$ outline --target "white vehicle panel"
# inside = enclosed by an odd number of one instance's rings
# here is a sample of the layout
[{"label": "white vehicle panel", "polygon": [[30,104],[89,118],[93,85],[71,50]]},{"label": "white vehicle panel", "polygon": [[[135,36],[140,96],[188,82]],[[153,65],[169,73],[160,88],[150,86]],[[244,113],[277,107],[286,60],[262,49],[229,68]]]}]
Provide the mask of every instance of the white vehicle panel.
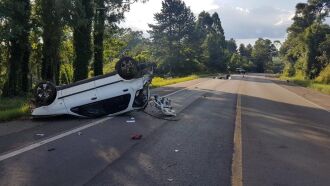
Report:
[{"label": "white vehicle panel", "polygon": [[95,82],[93,81],[86,83],[75,86],[61,90],[61,97],[63,97],[74,94],[78,92],[80,92],[88,90],[95,88]]}]

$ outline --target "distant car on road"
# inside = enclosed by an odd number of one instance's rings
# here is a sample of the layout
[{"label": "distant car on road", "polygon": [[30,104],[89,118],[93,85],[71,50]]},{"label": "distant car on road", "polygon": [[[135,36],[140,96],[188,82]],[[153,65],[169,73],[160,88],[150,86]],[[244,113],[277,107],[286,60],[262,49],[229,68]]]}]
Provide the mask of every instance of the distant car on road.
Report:
[{"label": "distant car on road", "polygon": [[245,74],[247,72],[242,68],[236,68],[236,72],[237,72],[241,74]]},{"label": "distant car on road", "polygon": [[56,86],[50,82],[42,82],[37,85],[35,89],[35,108],[32,113],[32,117],[38,117],[60,115],[70,115],[88,117],[98,117],[108,115],[115,115],[120,114],[134,110],[144,109],[147,105],[150,97],[149,86],[152,80],[153,69],[153,65],[139,64],[133,59],[129,57],[123,57],[116,65],[116,72],[80,81],[70,84],[62,86]]}]

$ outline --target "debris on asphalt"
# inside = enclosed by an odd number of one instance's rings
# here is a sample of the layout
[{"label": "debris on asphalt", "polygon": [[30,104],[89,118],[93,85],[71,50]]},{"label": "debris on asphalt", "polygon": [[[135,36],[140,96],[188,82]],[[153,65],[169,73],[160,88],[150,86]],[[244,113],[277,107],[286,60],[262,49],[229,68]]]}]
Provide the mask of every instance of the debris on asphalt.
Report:
[{"label": "debris on asphalt", "polygon": [[38,136],[42,137],[46,135],[45,134],[39,133],[34,135]]},{"label": "debris on asphalt", "polygon": [[82,135],[82,132],[78,132],[78,135]]},{"label": "debris on asphalt", "polygon": [[135,123],[136,122],[134,117],[131,117],[130,120],[125,121],[128,123]]},{"label": "debris on asphalt", "polygon": [[179,152],[179,150],[175,149],[174,152]]},{"label": "debris on asphalt", "polygon": [[133,140],[141,140],[143,136],[142,134],[135,134],[130,138]]},{"label": "debris on asphalt", "polygon": [[56,150],[54,149],[56,148],[51,148],[47,150],[50,152]]},{"label": "debris on asphalt", "polygon": [[166,179],[170,182],[175,181],[173,180],[175,179],[171,178]]},{"label": "debris on asphalt", "polygon": [[166,169],[177,165],[177,163],[176,162],[163,166],[163,169]]}]

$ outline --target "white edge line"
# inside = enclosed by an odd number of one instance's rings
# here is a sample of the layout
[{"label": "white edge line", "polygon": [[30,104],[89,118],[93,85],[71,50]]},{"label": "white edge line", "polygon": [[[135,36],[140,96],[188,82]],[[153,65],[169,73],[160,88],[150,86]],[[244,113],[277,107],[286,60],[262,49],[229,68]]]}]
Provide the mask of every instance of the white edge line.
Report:
[{"label": "white edge line", "polygon": [[209,80],[207,80],[205,81],[203,81],[196,84],[190,86],[183,89],[181,89],[172,93],[168,94],[162,97],[168,97],[174,95],[178,93],[186,90],[191,88],[192,87],[199,85],[207,81]]},{"label": "white edge line", "polygon": [[[114,117],[107,117],[83,126],[74,129],[63,133],[44,140],[27,146],[14,151],[7,153],[2,154],[4,155],[0,155],[0,162],[5,160],[23,153],[29,151],[46,144],[57,140],[70,135],[86,129],[97,125],[102,123],[108,120],[110,120]],[[180,90],[174,92],[164,96],[164,97],[168,97],[178,93],[182,91],[186,90],[194,86],[196,86],[204,82],[206,81],[204,81],[199,83],[198,83]]]},{"label": "white edge line", "polygon": [[11,152],[0,156],[0,162],[7,159],[15,156],[20,154],[34,149],[38,147],[54,141],[62,138],[72,134],[83,130],[99,124],[111,119],[113,118],[111,117],[107,117],[83,126],[72,130],[47,139],[33,144],[27,146],[17,150]]}]

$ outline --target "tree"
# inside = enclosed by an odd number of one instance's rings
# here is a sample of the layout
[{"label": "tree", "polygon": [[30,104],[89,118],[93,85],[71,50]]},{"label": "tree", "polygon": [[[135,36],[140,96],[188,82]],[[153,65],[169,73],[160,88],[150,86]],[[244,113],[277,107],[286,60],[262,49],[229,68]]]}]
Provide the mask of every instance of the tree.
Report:
[{"label": "tree", "polygon": [[[117,23],[124,18],[124,12],[129,10],[131,4],[139,1],[137,0],[129,0],[125,1],[119,0],[95,0],[95,8],[94,27],[93,31],[94,45],[94,57],[93,70],[95,76],[103,74],[104,54],[104,33],[107,26],[109,30],[113,30],[109,32],[113,33],[115,29],[117,29],[116,23]],[[146,0],[141,0],[142,3],[146,2]]]},{"label": "tree", "polygon": [[199,59],[208,69],[213,71],[217,70],[224,71],[226,70],[226,65],[225,54],[226,44],[225,40],[224,31],[222,27],[220,19],[217,13],[214,13],[212,16],[204,11],[199,14],[198,19],[196,25],[196,32],[198,35],[197,39],[200,45],[195,47],[200,47],[199,53],[203,54]]},{"label": "tree", "polygon": [[247,54],[247,50],[244,44],[240,44],[239,49],[238,50],[240,55],[244,57],[245,57],[249,54]]},{"label": "tree", "polygon": [[265,39],[259,38],[255,43],[255,44],[253,48],[252,55],[253,61],[256,67],[256,71],[259,73],[263,73],[266,71],[267,67],[271,67],[272,65],[272,58],[276,56],[277,54],[277,50],[275,46],[269,39]]},{"label": "tree", "polygon": [[103,44],[104,36],[105,24],[106,14],[105,1],[103,0],[95,0],[96,7],[95,8],[94,28],[94,33],[93,31],[94,39],[94,67],[93,65],[94,70],[94,74],[95,76],[104,74],[103,73],[103,52],[104,48]]},{"label": "tree", "polygon": [[234,54],[232,53],[237,53],[237,46],[236,42],[232,37],[230,40],[226,41],[227,51],[228,49],[229,53]]},{"label": "tree", "polygon": [[222,27],[220,19],[217,13],[212,14],[212,22],[213,22],[208,40],[207,39],[208,43],[209,57],[209,61],[210,67],[221,71],[225,71],[227,67],[226,66],[224,51],[226,48],[226,44],[225,40],[224,31]]},{"label": "tree", "polygon": [[48,80],[52,81],[57,84],[59,84],[60,60],[60,51],[61,39],[63,32],[63,28],[64,24],[65,16],[68,12],[68,8],[69,4],[68,0],[37,0],[41,4],[40,8],[41,22],[43,43],[42,52],[43,58],[42,56],[41,75],[43,80]]},{"label": "tree", "polygon": [[176,74],[185,72],[188,66],[192,64],[191,61],[186,58],[189,52],[189,48],[186,47],[189,46],[189,38],[193,32],[195,23],[195,18],[193,14],[190,9],[186,6],[184,2],[180,0],[164,0],[162,3],[162,7],[161,12],[155,14],[155,19],[157,23],[154,25],[148,25],[152,29],[149,32],[155,44],[155,52],[162,64],[163,69],[168,72]]},{"label": "tree", "polygon": [[92,46],[91,37],[92,26],[93,12],[94,8],[93,7],[93,0],[74,0],[73,5],[74,8],[72,17],[73,17],[72,23],[73,29],[73,37],[75,53],[75,59],[73,64],[74,70],[74,81],[77,81],[85,79],[88,77],[89,69],[88,67],[92,56],[92,52],[91,50]]},{"label": "tree", "polygon": [[29,87],[28,83],[29,65],[30,47],[29,42],[30,22],[31,6],[29,0],[18,0],[14,1],[8,0],[3,0],[1,3],[1,15],[0,15],[4,25],[4,34],[3,38],[8,44],[9,49],[8,70],[8,78],[6,82],[4,87],[3,96],[11,96],[26,95],[28,91]]},{"label": "tree", "polygon": [[291,75],[295,75],[300,74],[306,78],[313,79],[317,77],[322,70],[326,66],[324,58],[320,57],[324,55],[324,48],[320,48],[320,44],[326,39],[326,35],[330,33],[329,26],[323,23],[325,18],[329,16],[330,4],[328,0],[308,0],[308,3],[298,3],[296,7],[296,11],[295,15],[293,19],[293,23],[288,29],[288,39],[282,44],[280,52],[282,57],[285,62],[286,60],[285,74]]}]

